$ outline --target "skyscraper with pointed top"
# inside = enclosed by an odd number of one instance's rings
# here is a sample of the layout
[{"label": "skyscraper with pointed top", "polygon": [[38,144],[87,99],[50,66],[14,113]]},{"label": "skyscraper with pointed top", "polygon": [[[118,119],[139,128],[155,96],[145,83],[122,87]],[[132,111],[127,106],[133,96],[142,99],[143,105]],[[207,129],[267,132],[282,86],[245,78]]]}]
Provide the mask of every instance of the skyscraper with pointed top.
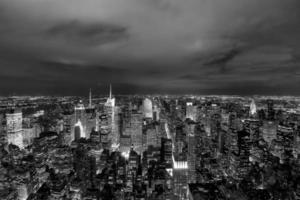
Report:
[{"label": "skyscraper with pointed top", "polygon": [[115,107],[115,98],[112,98],[112,87],[110,83],[110,85],[109,98],[107,100],[105,104],[105,106]]},{"label": "skyscraper with pointed top", "polygon": [[118,109],[115,105],[115,98],[112,97],[112,87],[110,83],[110,85],[109,96],[105,104],[105,109],[109,120],[109,124],[110,130],[109,139],[111,142],[111,146],[112,148],[116,148],[119,144],[119,137],[118,118]]}]

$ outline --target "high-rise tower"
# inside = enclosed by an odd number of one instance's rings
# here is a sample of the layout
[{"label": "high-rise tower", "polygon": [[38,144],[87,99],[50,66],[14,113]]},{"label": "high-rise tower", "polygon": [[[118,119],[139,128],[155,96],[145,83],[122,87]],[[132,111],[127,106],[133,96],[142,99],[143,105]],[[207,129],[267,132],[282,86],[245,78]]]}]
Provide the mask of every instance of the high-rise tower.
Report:
[{"label": "high-rise tower", "polygon": [[87,122],[86,121],[87,119],[84,105],[83,104],[81,100],[75,107],[74,114],[74,127],[72,127],[73,131],[73,141],[74,139],[76,140],[80,138],[85,138],[86,136],[86,126]]},{"label": "high-rise tower", "polygon": [[149,98],[145,98],[143,102],[143,107],[144,117],[146,118],[153,119],[153,109],[152,102]]},{"label": "high-rise tower", "polygon": [[250,106],[250,116],[252,116],[256,115],[257,111],[257,109],[254,99],[252,99]]},{"label": "high-rise tower", "polygon": [[115,98],[112,97],[112,87],[110,83],[110,87],[109,96],[105,104],[105,111],[108,117],[108,120],[110,132],[109,137],[108,137],[111,143],[111,145],[114,150],[115,147],[116,149],[119,144],[119,137],[118,118],[118,109],[115,105]]},{"label": "high-rise tower", "polygon": [[105,104],[105,106],[115,107],[115,98],[112,98],[112,88],[110,83],[110,85],[109,98],[107,100]]},{"label": "high-rise tower", "polygon": [[23,120],[21,111],[16,111],[14,110],[13,112],[9,113],[6,114],[7,128],[7,134],[8,144],[13,144],[19,147],[19,148],[23,148],[24,147],[23,143],[23,139],[22,132],[23,132],[22,127],[22,122]]}]

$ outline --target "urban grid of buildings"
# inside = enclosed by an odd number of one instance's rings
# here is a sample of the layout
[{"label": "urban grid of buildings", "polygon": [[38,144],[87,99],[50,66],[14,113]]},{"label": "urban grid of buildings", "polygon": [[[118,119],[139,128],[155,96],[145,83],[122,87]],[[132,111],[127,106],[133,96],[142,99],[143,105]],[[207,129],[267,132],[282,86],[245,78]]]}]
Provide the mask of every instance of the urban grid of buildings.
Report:
[{"label": "urban grid of buildings", "polygon": [[0,101],[0,153],[0,200],[161,200],[257,200],[264,199],[285,200],[300,199],[300,98],[292,97],[268,97],[256,96],[252,97],[226,96],[173,96],[159,95],[113,96],[111,86],[109,97],[93,96],[91,90],[88,98],[70,97],[2,97]]}]

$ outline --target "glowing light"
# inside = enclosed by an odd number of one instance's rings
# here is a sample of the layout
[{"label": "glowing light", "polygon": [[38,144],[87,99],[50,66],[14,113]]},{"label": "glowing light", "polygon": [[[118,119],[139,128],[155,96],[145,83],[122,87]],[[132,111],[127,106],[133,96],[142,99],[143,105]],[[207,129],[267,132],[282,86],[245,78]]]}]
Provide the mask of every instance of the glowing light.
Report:
[{"label": "glowing light", "polygon": [[175,156],[172,156],[173,164],[173,168],[176,169],[188,169],[188,166],[187,161],[176,161],[174,157]]},{"label": "glowing light", "polygon": [[121,155],[126,159],[130,158],[129,157],[129,152],[122,152],[122,154]]},{"label": "glowing light", "polygon": [[173,177],[173,169],[171,168],[167,168],[166,170],[171,177]]},{"label": "glowing light", "polygon": [[153,112],[152,107],[153,109],[152,102],[150,99],[146,98],[146,100],[145,98],[143,102],[144,116],[147,118],[153,118]]},{"label": "glowing light", "polygon": [[118,149],[119,149],[120,144],[114,143],[111,145],[112,150],[114,151]]},{"label": "glowing light", "polygon": [[85,138],[86,137],[82,124],[80,120],[77,120],[79,121],[75,124],[75,128],[77,125],[80,129],[80,137]]},{"label": "glowing light", "polygon": [[257,111],[256,105],[254,99],[252,99],[252,101],[250,105],[250,113],[251,115],[255,115]]},{"label": "glowing light", "polygon": [[81,99],[79,103],[75,108],[75,110],[85,110],[85,108],[82,102],[82,101]]},{"label": "glowing light", "polygon": [[165,130],[167,134],[167,138],[170,139],[171,139],[171,136],[169,128],[167,123],[165,123]]}]

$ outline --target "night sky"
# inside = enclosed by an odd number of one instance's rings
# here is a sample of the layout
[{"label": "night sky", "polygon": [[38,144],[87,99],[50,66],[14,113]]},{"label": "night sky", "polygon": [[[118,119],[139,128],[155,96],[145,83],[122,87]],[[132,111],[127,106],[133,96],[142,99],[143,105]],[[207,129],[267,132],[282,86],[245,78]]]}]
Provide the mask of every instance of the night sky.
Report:
[{"label": "night sky", "polygon": [[0,0],[0,95],[22,94],[67,95],[86,95],[91,87],[95,93],[108,93],[109,82],[113,85],[114,93],[125,94],[145,93],[196,94],[225,94],[248,95],[256,94],[269,95],[300,95],[300,0],[295,0]]}]

